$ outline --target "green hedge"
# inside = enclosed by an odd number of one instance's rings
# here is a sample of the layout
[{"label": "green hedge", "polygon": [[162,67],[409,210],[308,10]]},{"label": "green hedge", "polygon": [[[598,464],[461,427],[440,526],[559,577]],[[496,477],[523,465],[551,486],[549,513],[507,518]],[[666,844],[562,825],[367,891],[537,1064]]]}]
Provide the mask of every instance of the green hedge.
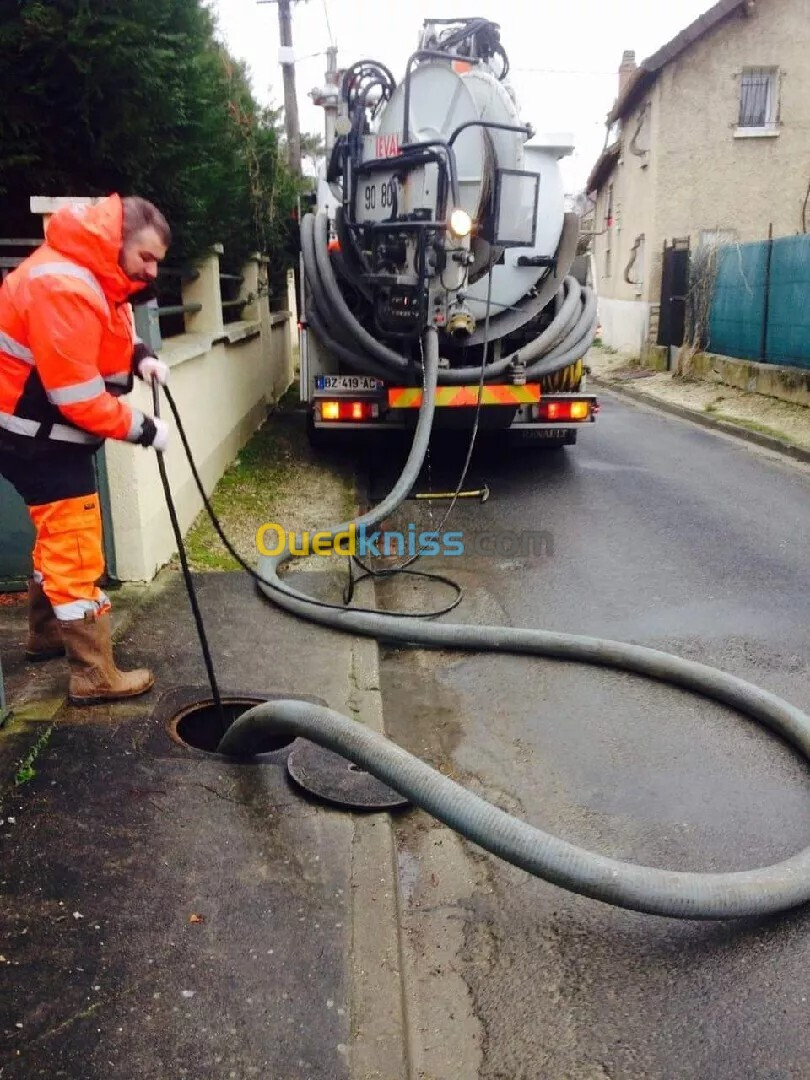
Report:
[{"label": "green hedge", "polygon": [[175,238],[170,255],[171,263],[191,261],[215,241],[225,246],[225,266],[237,269],[250,251],[265,251],[279,275],[288,261],[294,234],[291,219],[298,188],[279,155],[278,114],[258,107],[243,65],[233,59],[218,41],[213,18],[199,0],[0,0],[0,83],[4,100],[0,113],[0,235],[28,234],[33,226],[27,207],[30,195],[137,193],[154,201],[169,217]]}]

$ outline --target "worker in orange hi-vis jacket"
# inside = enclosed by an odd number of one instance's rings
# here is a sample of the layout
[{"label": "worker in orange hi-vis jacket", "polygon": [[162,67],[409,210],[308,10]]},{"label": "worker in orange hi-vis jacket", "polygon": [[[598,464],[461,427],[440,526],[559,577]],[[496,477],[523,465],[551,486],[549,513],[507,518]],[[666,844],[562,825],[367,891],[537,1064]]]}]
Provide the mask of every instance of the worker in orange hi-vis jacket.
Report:
[{"label": "worker in orange hi-vis jacket", "polygon": [[23,497],[36,530],[32,577],[29,583],[29,636],[26,655],[32,662],[67,655],[70,670],[69,697],[74,704],[89,704],[144,694],[154,683],[150,670],[120,671],[113,660],[109,601],[97,584],[104,571],[101,518],[92,456],[107,437],[165,450],[169,431],[161,419],[149,417],[120,399],[133,387],[133,376],[166,384],[169,369],[135,335],[130,298],[153,283],[171,240],[170,229],[160,210],[142,198],[112,195],[91,206],[65,206],[48,221],[45,243],[9,275],[0,289],[0,472]]}]

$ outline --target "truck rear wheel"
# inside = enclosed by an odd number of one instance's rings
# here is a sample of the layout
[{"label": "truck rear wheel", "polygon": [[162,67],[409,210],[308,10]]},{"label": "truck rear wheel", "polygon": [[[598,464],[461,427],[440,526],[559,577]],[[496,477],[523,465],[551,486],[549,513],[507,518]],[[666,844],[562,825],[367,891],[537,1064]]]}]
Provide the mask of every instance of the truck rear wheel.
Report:
[{"label": "truck rear wheel", "polygon": [[322,429],[315,426],[313,413],[311,409],[308,409],[306,423],[306,434],[309,445],[315,450],[325,450],[330,444],[329,434]]}]

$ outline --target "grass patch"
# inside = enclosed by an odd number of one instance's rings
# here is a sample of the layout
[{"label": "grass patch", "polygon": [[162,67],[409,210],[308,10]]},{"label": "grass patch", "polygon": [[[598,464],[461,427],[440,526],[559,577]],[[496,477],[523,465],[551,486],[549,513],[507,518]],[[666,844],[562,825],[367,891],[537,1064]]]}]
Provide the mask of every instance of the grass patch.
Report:
[{"label": "grass patch", "polygon": [[[252,565],[256,558],[255,535],[260,526],[267,521],[278,521],[287,516],[294,505],[306,504],[307,491],[314,491],[325,478],[346,490],[346,503],[351,506],[352,483],[338,463],[315,460],[306,436],[305,413],[299,400],[295,383],[284,395],[272,413],[245,446],[217,484],[211,502],[227,536],[246,561]],[[240,566],[224,548],[203,510],[186,536],[186,545],[191,569],[199,571],[236,571]]]},{"label": "grass patch", "polygon": [[20,787],[34,779],[36,772],[34,765],[39,756],[48,744],[55,725],[51,724],[42,732],[26,756],[17,763],[17,768],[14,779],[14,787]]},{"label": "grass patch", "polygon": [[[264,519],[267,506],[272,504],[280,486],[290,481],[291,449],[271,417],[245,446],[236,460],[223,474],[211,498],[211,503],[227,535],[232,536],[234,523],[255,522],[257,529]],[[237,570],[238,564],[223,547],[203,510],[185,539],[191,568],[203,570]]]},{"label": "grass patch", "polygon": [[717,411],[712,410],[716,418],[745,429],[765,435],[796,446],[803,445],[785,433],[779,430],[756,421],[741,418]]}]

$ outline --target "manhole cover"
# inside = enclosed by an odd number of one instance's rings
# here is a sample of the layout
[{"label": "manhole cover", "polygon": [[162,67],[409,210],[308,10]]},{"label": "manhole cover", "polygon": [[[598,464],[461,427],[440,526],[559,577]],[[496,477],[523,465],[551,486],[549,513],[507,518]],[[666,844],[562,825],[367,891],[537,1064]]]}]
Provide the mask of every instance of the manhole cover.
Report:
[{"label": "manhole cover", "polygon": [[382,810],[400,808],[409,805],[407,799],[349,760],[331,751],[302,739],[297,742],[289,754],[287,765],[289,774],[293,781],[309,793],[327,801],[347,808],[359,810]]}]

